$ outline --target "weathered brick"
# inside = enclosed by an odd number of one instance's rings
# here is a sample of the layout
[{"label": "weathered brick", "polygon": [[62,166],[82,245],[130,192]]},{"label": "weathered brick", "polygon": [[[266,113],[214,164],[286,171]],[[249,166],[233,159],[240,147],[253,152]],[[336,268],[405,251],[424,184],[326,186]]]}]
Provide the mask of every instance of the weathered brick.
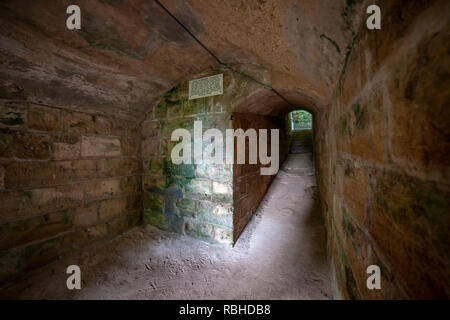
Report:
[{"label": "weathered brick", "polygon": [[22,198],[22,205],[21,214],[28,215],[50,211],[63,210],[81,205],[84,197],[82,185],[70,185],[66,186],[62,186],[51,188],[46,188],[34,189],[23,191]]},{"label": "weathered brick", "polygon": [[21,261],[25,270],[25,271],[32,270],[47,264],[58,259],[59,255],[58,253],[60,248],[61,238],[57,237],[52,239],[43,241],[38,243],[31,244],[24,248],[22,252]]},{"label": "weathered brick", "polygon": [[159,152],[159,143],[160,145],[159,139],[153,138],[147,138],[142,141],[141,150],[142,156],[145,157],[157,156]]},{"label": "weathered brick", "polygon": [[351,47],[347,48],[348,52],[347,60],[342,69],[338,85],[340,89],[341,101],[342,106],[347,106],[357,95],[364,87],[366,71],[366,63],[365,48],[362,48],[359,44],[359,37],[355,35],[352,41]]},{"label": "weathered brick", "polygon": [[[354,222],[348,216],[345,220],[346,226],[344,227],[346,230],[344,239],[347,263],[352,266],[352,273],[359,293],[366,299],[392,299],[407,298],[402,289],[398,286],[394,276],[377,255],[372,246],[371,242]],[[369,290],[366,284],[368,275],[366,271],[368,266],[375,265],[380,266],[381,272],[381,276],[382,290]]]},{"label": "weathered brick", "polygon": [[[127,224],[128,228],[130,228],[141,224],[142,220],[142,210],[140,209],[136,210],[127,212]],[[142,204],[142,199],[140,203]]]},{"label": "weathered brick", "polygon": [[141,194],[137,194],[135,195],[131,195],[127,197],[127,203],[126,208],[128,211],[132,211],[141,210],[142,208],[142,203],[143,199]]},{"label": "weathered brick", "polygon": [[0,282],[4,283],[9,280],[17,274],[20,270],[20,264],[22,260],[21,257],[21,252],[22,253],[20,249],[14,249],[8,251],[0,252]]},{"label": "weathered brick", "polygon": [[137,136],[138,134],[138,122],[129,120],[115,118],[111,118],[110,120],[111,128],[111,134],[119,136]]},{"label": "weathered brick", "polygon": [[[231,181],[233,176],[232,165],[214,165],[200,164],[196,165],[195,174],[196,177],[206,179],[210,179],[220,181]],[[242,166],[235,165],[236,168],[240,168]]]},{"label": "weathered brick", "polygon": [[98,220],[98,205],[97,203],[93,203],[83,207],[79,207],[75,210],[74,217],[74,225],[77,227],[87,227],[92,226],[96,224]]},{"label": "weathered brick", "polygon": [[124,215],[126,211],[127,200],[126,196],[122,198],[105,200],[100,203],[99,216],[101,221],[108,221],[115,217],[117,217],[121,215]]},{"label": "weathered brick", "polygon": [[153,158],[151,159],[147,159],[143,160],[143,174],[159,174],[162,172],[163,168],[163,159],[159,158]]},{"label": "weathered brick", "polygon": [[21,103],[8,102],[0,104],[0,125],[11,127],[19,127],[23,126],[26,122],[27,106]]},{"label": "weathered brick", "polygon": [[137,138],[133,137],[124,137],[122,138],[121,139],[121,144],[122,154],[126,156],[132,156],[137,155],[139,146],[139,141]]},{"label": "weathered brick", "polygon": [[71,168],[71,162],[65,162],[60,163],[50,162],[16,162],[6,166],[5,185],[7,189],[25,188],[39,186],[46,186],[56,184],[65,183],[69,181],[69,171]]},{"label": "weathered brick", "polygon": [[366,206],[367,196],[367,187],[369,183],[367,176],[363,169],[356,166],[351,163],[346,163],[344,166],[344,175],[343,179],[344,187],[344,198],[347,205],[352,214],[361,225],[365,225],[366,219],[366,212],[367,204]]},{"label": "weathered brick", "polygon": [[16,157],[23,159],[49,159],[51,154],[50,152],[51,144],[51,140],[50,136],[46,134],[16,132],[15,139]]},{"label": "weathered brick", "polygon": [[81,153],[83,157],[102,156],[112,157],[121,155],[121,147],[120,140],[116,138],[108,138],[92,136],[82,136],[81,149]]},{"label": "weathered brick", "polygon": [[79,159],[81,156],[81,141],[80,137],[76,135],[65,134],[63,135],[59,135],[54,138],[53,147],[53,158],[56,160],[64,160]]},{"label": "weathered brick", "polygon": [[62,256],[68,256],[72,255],[75,251],[79,250],[86,246],[89,242],[89,235],[87,231],[85,230],[77,230],[75,231],[67,234],[63,237],[60,250],[58,251],[60,252]]},{"label": "weathered brick", "polygon": [[208,241],[212,242],[214,238],[214,227],[212,224],[205,222],[201,222],[194,220],[187,219],[184,228],[184,233],[195,238],[197,238]]},{"label": "weathered brick", "polygon": [[116,195],[121,194],[120,179],[113,179],[115,180],[98,181],[90,183],[86,185],[86,200],[90,201],[102,199],[109,198]]},{"label": "weathered brick", "polygon": [[32,129],[48,131],[60,131],[60,110],[56,109],[34,105],[35,106],[31,105],[28,114],[28,127]]},{"label": "weathered brick", "polygon": [[450,128],[448,124],[450,117],[450,111],[448,107],[450,99],[448,73],[449,68],[448,64],[443,63],[448,55],[449,46],[445,32],[427,35],[418,45],[418,49],[398,58],[403,62],[396,65],[388,80],[388,88],[392,107],[389,111],[390,133],[390,142],[395,162],[401,165],[406,161],[422,167],[441,167],[450,166],[450,158],[448,152],[450,148]]},{"label": "weathered brick", "polygon": [[[180,119],[175,119],[169,120],[159,121],[159,125],[161,129],[160,135],[160,139],[164,139],[171,140],[172,133],[177,129],[182,128],[188,130],[190,133],[192,137],[193,135],[194,123],[195,118],[178,118]],[[205,125],[207,121],[205,120],[202,125]]]},{"label": "weathered brick", "polygon": [[183,199],[178,199],[177,204],[176,204],[178,209],[181,214],[191,216],[195,216],[196,212],[197,204],[196,206],[197,200],[187,199],[181,198]]},{"label": "weathered brick", "polygon": [[5,185],[4,181],[5,175],[5,169],[3,165],[0,165],[0,191],[4,189]]},{"label": "weathered brick", "polygon": [[447,238],[450,231],[450,222],[447,216],[449,209],[449,191],[440,189],[436,184],[421,182],[420,180],[401,175],[385,173],[377,176],[376,187],[372,207],[370,232],[392,268],[392,272],[407,286],[414,297],[429,297],[442,298],[447,296],[446,289],[448,285],[448,269],[450,265],[450,257],[444,252],[450,252],[449,244]]},{"label": "weathered brick", "polygon": [[213,181],[213,193],[222,194],[226,194],[230,195],[231,193],[231,186],[228,184],[220,183],[222,182]]},{"label": "weathered brick", "polygon": [[71,162],[71,181],[83,181],[91,179],[96,175],[97,169],[96,162],[93,160],[76,160]]},{"label": "weathered brick", "polygon": [[385,153],[385,143],[386,133],[384,125],[383,97],[381,85],[377,84],[373,88],[366,96],[361,97],[359,101],[355,103],[339,118],[338,129],[336,139],[339,150],[353,154],[365,159],[373,160],[379,162],[383,162]]},{"label": "weathered brick", "polygon": [[54,213],[6,224],[0,226],[0,251],[16,247],[39,240],[50,238],[58,234],[68,230],[72,227],[72,213],[66,210],[61,212]]},{"label": "weathered brick", "polygon": [[163,177],[161,173],[160,175],[146,175],[142,177],[143,181],[143,187],[145,191],[156,193],[163,194],[166,186],[164,177]]},{"label": "weathered brick", "polygon": [[162,195],[157,194],[148,192],[144,192],[143,197],[143,209],[148,211],[157,212],[163,212],[164,198]]},{"label": "weathered brick", "polygon": [[128,217],[125,215],[121,216],[119,216],[112,219],[107,222],[107,226],[108,234],[109,236],[114,237],[122,233],[128,229]]},{"label": "weathered brick", "polygon": [[211,186],[211,182],[212,181],[208,180],[193,179],[185,186],[186,192],[186,193],[194,195],[204,196],[208,196],[211,195],[212,191]]},{"label": "weathered brick", "polygon": [[126,194],[130,194],[137,193],[140,191],[141,187],[141,177],[139,176],[133,176],[129,177],[124,177],[120,179],[120,189],[122,193]]},{"label": "weathered brick", "polygon": [[7,128],[0,128],[0,158],[7,158],[14,157],[15,151],[15,141],[16,131],[11,130]]},{"label": "weathered brick", "polygon": [[142,125],[142,135],[145,137],[151,137],[155,138],[155,137],[159,136],[159,129],[160,127],[158,122],[154,121],[150,122],[151,121],[145,121]]},{"label": "weathered brick", "polygon": [[106,224],[101,224],[88,228],[87,230],[88,236],[90,241],[95,241],[103,239],[107,237],[108,236],[108,232]]},{"label": "weathered brick", "polygon": [[[367,62],[369,65],[369,74],[375,74],[382,67],[385,60],[398,49],[398,44],[407,34],[411,29],[414,22],[419,14],[426,11],[433,3],[429,1],[412,1],[402,2],[382,0],[378,4],[386,14],[383,14],[382,30],[370,30],[367,28],[361,28],[359,38],[360,46],[370,53],[372,60]],[[400,19],[397,17],[403,17]]]},{"label": "weathered brick", "polygon": [[182,116],[183,114],[183,109],[181,103],[177,103],[177,104],[170,105],[167,110],[167,118],[169,119],[174,118],[178,118]]},{"label": "weathered brick", "polygon": [[101,178],[137,174],[140,172],[140,163],[138,160],[129,158],[109,158],[97,160],[98,177]]},{"label": "weathered brick", "polygon": [[231,228],[233,219],[232,208],[229,204],[228,206],[208,201],[198,201],[197,206],[197,210],[196,212],[198,216],[200,221],[205,221],[219,225],[226,226]]},{"label": "weathered brick", "polygon": [[79,113],[67,113],[64,117],[64,127],[66,132],[75,133],[80,133],[103,134],[109,134],[110,129],[109,128],[110,125],[108,120],[102,116],[85,114]]},{"label": "weathered brick", "polygon": [[22,206],[22,202],[25,201],[24,197],[18,192],[13,192],[5,191],[0,193],[0,201],[1,205],[0,216],[0,223],[14,218],[17,218],[20,213],[20,210]]},{"label": "weathered brick", "polygon": [[188,116],[189,115],[204,114],[206,111],[206,98],[202,98],[193,100],[184,99],[182,102],[184,115]]}]

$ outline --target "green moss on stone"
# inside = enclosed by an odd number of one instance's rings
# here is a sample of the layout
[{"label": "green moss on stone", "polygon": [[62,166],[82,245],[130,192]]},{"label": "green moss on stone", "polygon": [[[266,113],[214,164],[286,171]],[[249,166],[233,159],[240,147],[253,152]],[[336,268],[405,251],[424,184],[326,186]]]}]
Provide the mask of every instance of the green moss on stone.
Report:
[{"label": "green moss on stone", "polygon": [[156,159],[151,159],[149,162],[149,166],[147,167],[151,170],[162,170],[163,166],[162,160]]},{"label": "green moss on stone", "polygon": [[6,275],[4,274],[12,273],[10,274],[17,272],[20,266],[22,256],[22,252],[19,250],[12,250],[10,251],[5,251],[0,253],[0,277]]},{"label": "green moss on stone", "polygon": [[144,210],[143,216],[143,220],[144,222],[152,225],[162,230],[168,230],[169,228],[169,223],[166,218],[162,213],[148,210]]},{"label": "green moss on stone", "polygon": [[32,191],[24,191],[23,194],[25,197],[31,201],[33,197]]},{"label": "green moss on stone", "polygon": [[167,106],[165,102],[163,101],[161,101],[157,106],[155,110],[155,117],[159,119],[161,119],[166,118],[167,114]]},{"label": "green moss on stone", "polygon": [[144,209],[153,211],[162,212],[163,210],[163,204],[160,196],[156,194],[148,193],[144,193],[143,204]]},{"label": "green moss on stone", "polygon": [[377,204],[381,207],[386,210],[388,208],[386,200],[381,197],[382,196],[377,196],[376,199]]},{"label": "green moss on stone", "polygon": [[191,199],[187,199],[183,198],[178,200],[176,205],[181,212],[184,212],[195,213],[196,209],[196,201]]},{"label": "green moss on stone", "polygon": [[163,158],[163,174],[166,179],[166,188],[173,186],[177,186],[181,188],[188,186],[190,182],[194,177],[194,165],[187,164],[183,164],[177,165],[173,164],[170,158]]},{"label": "green moss on stone", "polygon": [[358,289],[357,284],[352,271],[350,267],[346,265],[345,270],[345,275],[347,292],[348,292],[350,299],[355,300],[359,299],[362,297],[361,296]]},{"label": "green moss on stone", "polygon": [[65,224],[70,223],[72,218],[68,211],[69,210],[65,210],[61,212],[63,213],[62,214],[63,220]]},{"label": "green moss on stone", "polygon": [[347,236],[349,235],[353,235],[355,232],[356,231],[352,223],[351,219],[346,211],[344,211],[342,223],[342,227],[345,235]]},{"label": "green moss on stone", "polygon": [[44,119],[46,115],[44,112],[40,111],[33,110],[32,112],[31,110],[32,116],[33,114],[36,118],[43,119]]},{"label": "green moss on stone", "polygon": [[362,2],[362,0],[346,0],[346,2],[342,12],[342,16],[347,17],[348,17],[353,9],[354,5],[358,4]]},{"label": "green moss on stone", "polygon": [[349,61],[354,48],[356,45],[359,39],[359,34],[355,34],[353,37],[352,42],[347,47],[344,64],[343,68],[341,72],[339,83],[340,88],[342,89],[342,87],[343,81],[345,77],[348,64]]},{"label": "green moss on stone", "polygon": [[358,104],[354,104],[352,107],[354,114],[357,119],[360,117],[361,113],[361,106]]},{"label": "green moss on stone", "polygon": [[83,128],[87,128],[87,123],[85,121],[81,120],[80,121],[74,122],[69,125],[72,128],[76,127]]},{"label": "green moss on stone", "polygon": [[47,240],[37,243],[31,244],[27,246],[23,249],[21,259],[22,261],[26,261],[29,259],[38,252],[43,247],[50,244],[55,243],[60,239],[57,238],[52,238],[54,239]]},{"label": "green moss on stone", "polygon": [[22,118],[22,114],[21,113],[11,112],[7,112],[7,117],[1,118],[0,121],[3,124],[9,126],[13,126],[25,124]]},{"label": "green moss on stone", "polygon": [[188,229],[188,227],[185,228],[185,233],[190,236],[196,238],[208,241],[209,243],[212,240],[211,235],[205,232],[205,225],[195,223],[195,224],[190,225]]},{"label": "green moss on stone", "polygon": [[183,111],[184,115],[203,114],[206,112],[206,100],[205,98],[201,98],[199,99],[191,100],[185,99],[182,101]]},{"label": "green moss on stone", "polygon": [[224,203],[229,204],[233,203],[233,198],[232,194],[217,194],[213,192],[211,196],[211,201],[216,202]]}]

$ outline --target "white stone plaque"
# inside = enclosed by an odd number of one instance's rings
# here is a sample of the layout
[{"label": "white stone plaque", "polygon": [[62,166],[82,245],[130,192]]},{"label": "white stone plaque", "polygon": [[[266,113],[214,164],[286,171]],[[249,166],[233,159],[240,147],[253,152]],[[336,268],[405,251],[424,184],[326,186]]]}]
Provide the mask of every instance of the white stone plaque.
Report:
[{"label": "white stone plaque", "polygon": [[223,94],[223,74],[219,74],[207,77],[193,80],[189,81],[189,100],[218,95]]}]

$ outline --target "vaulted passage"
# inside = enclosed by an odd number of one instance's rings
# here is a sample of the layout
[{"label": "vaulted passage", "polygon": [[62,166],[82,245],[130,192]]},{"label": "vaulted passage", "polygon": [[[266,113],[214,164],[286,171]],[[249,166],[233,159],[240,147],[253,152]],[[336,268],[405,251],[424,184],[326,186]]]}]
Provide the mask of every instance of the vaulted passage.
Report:
[{"label": "vaulted passage", "polygon": [[[336,1],[253,0],[243,1],[180,0],[168,1],[77,1],[81,9],[81,29],[69,30],[65,25],[67,2],[4,0],[0,5],[0,294],[4,298],[82,298],[367,299],[449,298],[450,292],[449,201],[450,197],[449,64],[449,1],[340,0]],[[73,291],[66,289],[66,267],[77,264],[82,270],[83,289]],[[366,8],[374,3],[382,9],[382,30],[368,30]],[[381,288],[368,287],[368,268],[378,267]],[[245,155],[245,163],[238,162],[239,155]],[[251,140],[259,142],[253,150]]]},{"label": "vaulted passage", "polygon": [[[236,246],[231,250],[218,246],[211,246],[193,239],[164,232],[150,226],[131,230],[105,246],[94,248],[45,268],[29,279],[4,291],[3,296],[12,296],[23,299],[92,299],[96,298],[109,299],[328,299],[332,298],[329,264],[327,260],[325,227],[321,218],[311,154],[298,154],[289,156],[278,175],[270,187],[253,219],[242,233]],[[66,280],[65,266],[75,262],[85,271],[82,291],[73,293],[60,284]]]}]

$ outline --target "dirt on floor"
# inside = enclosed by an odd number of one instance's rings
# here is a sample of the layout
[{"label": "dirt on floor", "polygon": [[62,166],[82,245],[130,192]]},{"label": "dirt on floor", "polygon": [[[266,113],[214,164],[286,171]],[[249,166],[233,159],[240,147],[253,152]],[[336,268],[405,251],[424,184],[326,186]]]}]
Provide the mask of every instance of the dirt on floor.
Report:
[{"label": "dirt on floor", "polygon": [[[278,174],[254,217],[244,231],[234,248],[226,248],[206,243],[186,236],[165,232],[148,225],[135,228],[105,244],[92,247],[71,257],[56,262],[32,273],[26,278],[0,292],[0,298],[27,299],[331,299],[330,271],[326,253],[325,230],[316,198],[315,176],[310,154],[290,155]],[[66,267],[73,264],[81,267],[82,290],[68,290],[66,286]]]}]

